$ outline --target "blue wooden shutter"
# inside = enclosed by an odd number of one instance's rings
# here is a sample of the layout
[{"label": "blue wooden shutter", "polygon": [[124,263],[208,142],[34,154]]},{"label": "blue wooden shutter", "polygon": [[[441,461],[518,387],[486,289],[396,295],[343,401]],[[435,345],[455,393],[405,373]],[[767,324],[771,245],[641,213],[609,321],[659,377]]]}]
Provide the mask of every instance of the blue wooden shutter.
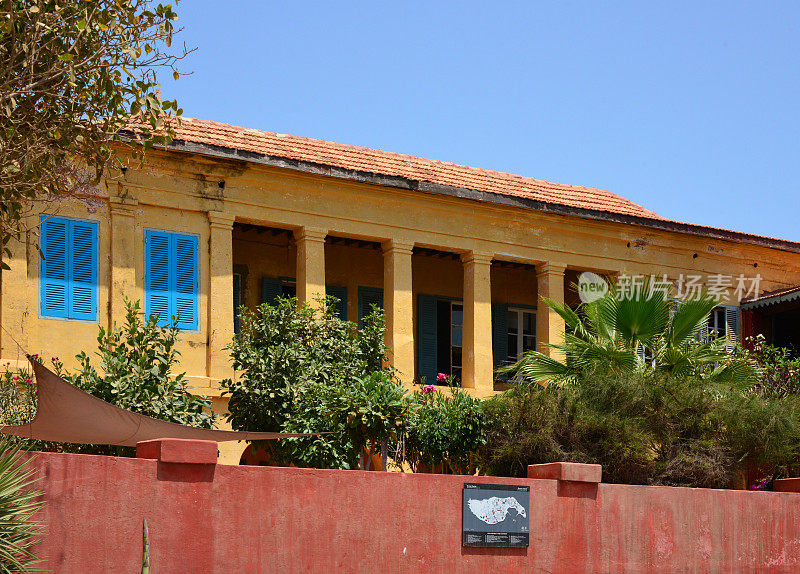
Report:
[{"label": "blue wooden shutter", "polygon": [[97,320],[97,224],[90,222],[71,220],[68,225],[69,233],[69,291],[68,295],[69,311],[68,318],[93,321]]},{"label": "blue wooden shutter", "polygon": [[326,288],[326,294],[337,298],[337,302],[335,307],[336,313],[343,321],[347,321],[347,287],[341,286],[328,285]]},{"label": "blue wooden shutter", "polygon": [[171,317],[171,304],[172,295],[170,287],[170,270],[171,248],[170,234],[161,231],[147,230],[145,236],[146,259],[145,266],[145,288],[146,292],[145,311],[148,318],[153,315],[159,315],[159,325],[165,326],[169,324]]},{"label": "blue wooden shutter", "polygon": [[507,361],[508,355],[508,304],[502,303],[492,303],[492,335],[493,357],[493,364],[495,369],[501,366]]},{"label": "blue wooden shutter", "polygon": [[437,322],[437,296],[420,294],[418,298],[417,315],[417,354],[418,374],[420,379],[424,378],[428,384],[435,384],[437,375],[437,347],[438,343]]},{"label": "blue wooden shutter", "polygon": [[172,290],[173,312],[178,318],[176,326],[182,329],[191,330],[198,330],[198,238],[192,235],[172,234],[172,256],[174,263],[174,289]]},{"label": "blue wooden shutter", "polygon": [[63,219],[49,218],[42,216],[41,231],[41,243],[42,259],[40,263],[40,312],[42,316],[68,318],[68,221]]},{"label": "blue wooden shutter", "polygon": [[372,312],[371,305],[375,305],[382,309],[383,309],[383,288],[365,287],[360,286],[358,289],[358,310],[359,328],[363,326],[363,319]]},{"label": "blue wooden shutter", "polygon": [[276,301],[281,295],[282,283],[279,278],[267,277],[262,277],[261,304],[265,303],[270,305],[274,305]]}]

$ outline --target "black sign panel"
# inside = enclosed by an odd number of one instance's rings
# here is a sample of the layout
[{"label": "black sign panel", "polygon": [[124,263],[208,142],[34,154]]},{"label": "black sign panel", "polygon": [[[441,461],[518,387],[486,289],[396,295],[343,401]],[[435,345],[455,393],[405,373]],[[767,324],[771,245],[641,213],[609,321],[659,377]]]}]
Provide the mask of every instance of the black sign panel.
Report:
[{"label": "black sign panel", "polygon": [[463,495],[462,546],[496,547],[529,547],[529,506],[530,486],[464,483]]}]

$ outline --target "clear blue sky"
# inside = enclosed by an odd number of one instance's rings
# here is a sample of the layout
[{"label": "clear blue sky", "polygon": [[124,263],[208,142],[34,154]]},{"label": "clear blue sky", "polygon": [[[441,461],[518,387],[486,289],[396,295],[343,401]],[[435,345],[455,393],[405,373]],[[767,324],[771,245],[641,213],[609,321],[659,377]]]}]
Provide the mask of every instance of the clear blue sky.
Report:
[{"label": "clear blue sky", "polygon": [[384,149],[550,180],[609,189],[670,218],[799,241],[800,153],[800,4],[793,2],[435,2],[260,2],[183,0],[178,6],[183,42],[198,49],[181,66],[194,75],[164,82],[165,97],[177,97],[186,115],[267,130]]}]

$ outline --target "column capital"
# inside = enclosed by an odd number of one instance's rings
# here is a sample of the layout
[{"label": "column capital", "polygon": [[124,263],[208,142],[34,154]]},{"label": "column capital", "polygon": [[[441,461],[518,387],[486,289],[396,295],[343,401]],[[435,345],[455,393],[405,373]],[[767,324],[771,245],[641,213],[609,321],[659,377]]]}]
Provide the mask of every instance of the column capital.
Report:
[{"label": "column capital", "polygon": [[382,250],[384,257],[393,254],[404,254],[410,256],[413,252],[414,243],[400,240],[390,239],[382,243]]},{"label": "column capital", "polygon": [[232,229],[235,220],[235,216],[229,213],[217,211],[208,211],[208,219],[211,227],[226,229]]},{"label": "column capital", "polygon": [[547,261],[546,262],[536,263],[535,269],[537,276],[550,275],[563,275],[567,269],[567,265],[563,263]]},{"label": "column capital", "polygon": [[464,265],[476,264],[477,265],[490,265],[495,254],[486,252],[469,251],[465,253],[461,254],[461,260]]},{"label": "column capital", "polygon": [[136,198],[128,196],[125,197],[121,196],[109,196],[110,209],[111,215],[122,216],[134,216],[133,208],[134,208],[138,205],[138,201]]},{"label": "column capital", "polygon": [[294,230],[294,236],[296,241],[324,242],[328,234],[327,229],[304,226],[304,227]]}]

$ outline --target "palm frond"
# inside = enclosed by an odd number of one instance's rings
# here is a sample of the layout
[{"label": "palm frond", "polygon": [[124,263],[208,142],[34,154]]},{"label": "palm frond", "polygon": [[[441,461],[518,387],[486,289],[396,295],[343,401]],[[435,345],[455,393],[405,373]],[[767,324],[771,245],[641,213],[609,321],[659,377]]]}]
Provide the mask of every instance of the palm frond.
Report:
[{"label": "palm frond", "polygon": [[668,333],[668,337],[670,344],[677,346],[682,344],[689,339],[694,339],[697,334],[706,324],[709,313],[717,306],[718,302],[715,297],[705,296],[700,298],[683,301],[675,308]]},{"label": "palm frond", "polygon": [[578,336],[585,339],[589,338],[590,334],[579,315],[567,305],[562,305],[546,297],[542,297],[543,302],[560,316],[565,322],[566,327]]},{"label": "palm frond", "polygon": [[658,296],[648,297],[645,292],[640,292],[637,296],[623,299],[617,303],[616,329],[623,339],[633,348],[637,342],[648,345],[663,333],[669,322],[670,306],[664,298]]},{"label": "palm frond", "polygon": [[501,373],[511,375],[514,379],[527,382],[559,382],[571,380],[577,375],[577,371],[568,365],[537,351],[529,351],[524,353],[517,363],[497,370]]},{"label": "palm frond", "polygon": [[746,390],[758,382],[760,373],[758,367],[750,361],[745,359],[737,358],[716,366],[713,371],[703,378],[706,382],[724,386],[741,391]]},{"label": "palm frond", "polygon": [[35,472],[30,466],[30,459],[23,460],[20,455],[20,447],[0,440],[0,533],[0,572],[27,572],[39,561],[31,552],[41,532],[40,524],[34,517],[43,503],[37,500],[40,493],[31,488],[36,481]]}]

